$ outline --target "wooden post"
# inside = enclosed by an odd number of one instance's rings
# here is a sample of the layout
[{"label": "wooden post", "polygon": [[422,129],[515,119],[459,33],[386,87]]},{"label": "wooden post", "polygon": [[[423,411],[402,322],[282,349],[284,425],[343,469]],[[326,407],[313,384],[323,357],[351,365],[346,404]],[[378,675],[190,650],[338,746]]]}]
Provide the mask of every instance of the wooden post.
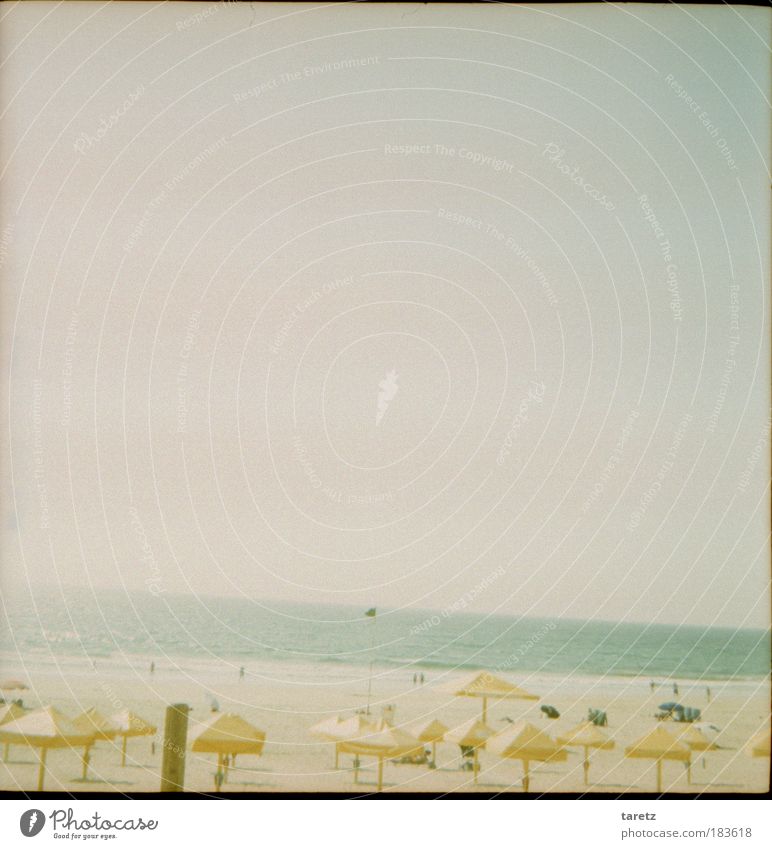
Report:
[{"label": "wooden post", "polygon": [[121,766],[125,768],[126,758],[127,735],[123,735],[122,747],[121,760]]},{"label": "wooden post", "polygon": [[47,747],[42,747],[40,753],[40,762],[38,780],[38,785],[37,789],[40,793],[43,789],[45,773],[45,767],[47,751]]},{"label": "wooden post", "polygon": [[164,748],[162,762],[162,774],[160,792],[182,792],[184,788],[185,758],[186,750],[189,706],[185,704],[175,704],[167,707],[165,716],[164,739]]},{"label": "wooden post", "polygon": [[224,776],[222,769],[223,756],[222,753],[218,753],[217,762],[217,769],[215,774],[214,779],[215,788],[216,792],[220,792],[223,784]]},{"label": "wooden post", "polygon": [[370,657],[368,681],[367,704],[366,713],[369,717],[370,713],[370,706],[372,694],[372,681],[373,675],[374,655],[375,627],[376,617],[375,615],[370,618],[372,618],[373,626],[370,632],[371,637],[370,642]]}]

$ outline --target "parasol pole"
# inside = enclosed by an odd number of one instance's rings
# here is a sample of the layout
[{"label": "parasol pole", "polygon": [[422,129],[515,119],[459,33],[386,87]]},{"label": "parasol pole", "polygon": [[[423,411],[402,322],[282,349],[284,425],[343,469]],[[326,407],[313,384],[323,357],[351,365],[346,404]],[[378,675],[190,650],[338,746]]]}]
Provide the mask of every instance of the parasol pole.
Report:
[{"label": "parasol pole", "polygon": [[476,746],[473,750],[473,780],[476,785],[478,781],[479,762],[478,761],[478,750]]},{"label": "parasol pole", "polygon": [[43,788],[45,773],[45,766],[47,751],[47,747],[43,746],[45,747],[41,747],[40,754],[39,758],[40,762],[38,778],[38,792],[42,792]]},{"label": "parasol pole", "polygon": [[529,792],[529,761],[524,759],[523,764],[524,769],[523,784],[524,792],[527,793]]},{"label": "parasol pole", "polygon": [[383,788],[383,756],[381,755],[378,759],[378,792],[381,792]]},{"label": "parasol pole", "polygon": [[588,748],[586,745],[584,748],[584,761],[583,765],[584,771],[584,783],[587,787],[589,783],[588,779],[589,769],[589,761]]},{"label": "parasol pole", "polygon": [[376,617],[376,608],[372,608],[365,612],[365,616],[372,619],[373,625],[370,634],[370,656],[367,701],[366,714],[370,716],[370,706],[372,690],[373,666],[374,660],[375,627]]},{"label": "parasol pole", "polygon": [[82,781],[87,781],[87,776],[90,758],[90,747],[85,745],[82,760],[83,766],[82,777]]},{"label": "parasol pole", "polygon": [[123,737],[121,757],[121,767],[125,767],[126,760],[126,756],[127,738],[128,735],[124,734]]},{"label": "parasol pole", "polygon": [[485,724],[487,720],[487,696],[482,696],[482,722]]}]

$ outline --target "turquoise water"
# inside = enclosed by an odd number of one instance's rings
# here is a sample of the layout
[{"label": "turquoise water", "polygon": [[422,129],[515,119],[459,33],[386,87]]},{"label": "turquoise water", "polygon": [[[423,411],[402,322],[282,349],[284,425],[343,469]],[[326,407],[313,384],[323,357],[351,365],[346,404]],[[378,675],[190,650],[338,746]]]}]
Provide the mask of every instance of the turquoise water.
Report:
[{"label": "turquoise water", "polygon": [[373,658],[379,666],[448,669],[482,668],[565,674],[668,677],[687,679],[741,679],[768,676],[770,669],[770,635],[769,631],[658,625],[622,624],[492,616],[463,612],[446,616],[430,611],[379,611],[375,620],[364,617],[364,610],[341,606],[314,606],[271,602],[269,606],[248,600],[107,592],[67,591],[66,595],[36,591],[33,603],[12,604],[0,616],[0,648],[26,655],[103,658],[119,654],[224,659],[245,663],[261,661],[362,666]]}]

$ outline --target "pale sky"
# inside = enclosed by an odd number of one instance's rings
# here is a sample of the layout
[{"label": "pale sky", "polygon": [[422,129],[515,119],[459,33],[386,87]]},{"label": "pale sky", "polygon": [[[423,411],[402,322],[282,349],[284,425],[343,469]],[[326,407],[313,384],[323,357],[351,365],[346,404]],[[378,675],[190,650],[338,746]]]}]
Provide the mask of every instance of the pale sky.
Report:
[{"label": "pale sky", "polygon": [[389,607],[442,608],[471,596],[470,610],[543,616],[762,627],[769,625],[769,11],[751,8],[619,6],[245,5],[43,3],[4,4],[0,14],[2,346],[4,388],[2,584],[73,584]]}]

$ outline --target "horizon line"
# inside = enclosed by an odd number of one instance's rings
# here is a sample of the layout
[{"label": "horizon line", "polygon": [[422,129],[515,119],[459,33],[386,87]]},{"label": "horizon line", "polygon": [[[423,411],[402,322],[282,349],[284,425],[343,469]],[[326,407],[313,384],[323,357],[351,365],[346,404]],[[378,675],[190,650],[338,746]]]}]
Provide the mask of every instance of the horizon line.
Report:
[{"label": "horizon line", "polygon": [[[71,590],[89,590],[93,593],[102,592],[149,595],[160,598],[165,596],[174,598],[197,599],[238,600],[263,605],[275,604],[311,607],[341,607],[356,610],[362,608],[362,619],[366,610],[374,607],[389,613],[430,613],[435,615],[444,613],[449,608],[413,607],[397,607],[368,603],[292,600],[284,598],[254,597],[243,595],[228,595],[174,591],[155,592],[143,587],[124,587],[71,583],[64,583],[54,587],[48,584],[16,585],[13,589],[22,589],[27,592],[38,590],[50,593]],[[559,616],[484,611],[471,609],[457,610],[451,615],[474,615],[493,618],[519,619],[584,623],[591,622],[599,624],[618,625],[658,626],[673,628],[711,629],[738,632],[772,632],[772,622],[766,626],[758,625],[748,626],[660,621],[648,621],[636,619],[622,620],[589,617]]]}]

